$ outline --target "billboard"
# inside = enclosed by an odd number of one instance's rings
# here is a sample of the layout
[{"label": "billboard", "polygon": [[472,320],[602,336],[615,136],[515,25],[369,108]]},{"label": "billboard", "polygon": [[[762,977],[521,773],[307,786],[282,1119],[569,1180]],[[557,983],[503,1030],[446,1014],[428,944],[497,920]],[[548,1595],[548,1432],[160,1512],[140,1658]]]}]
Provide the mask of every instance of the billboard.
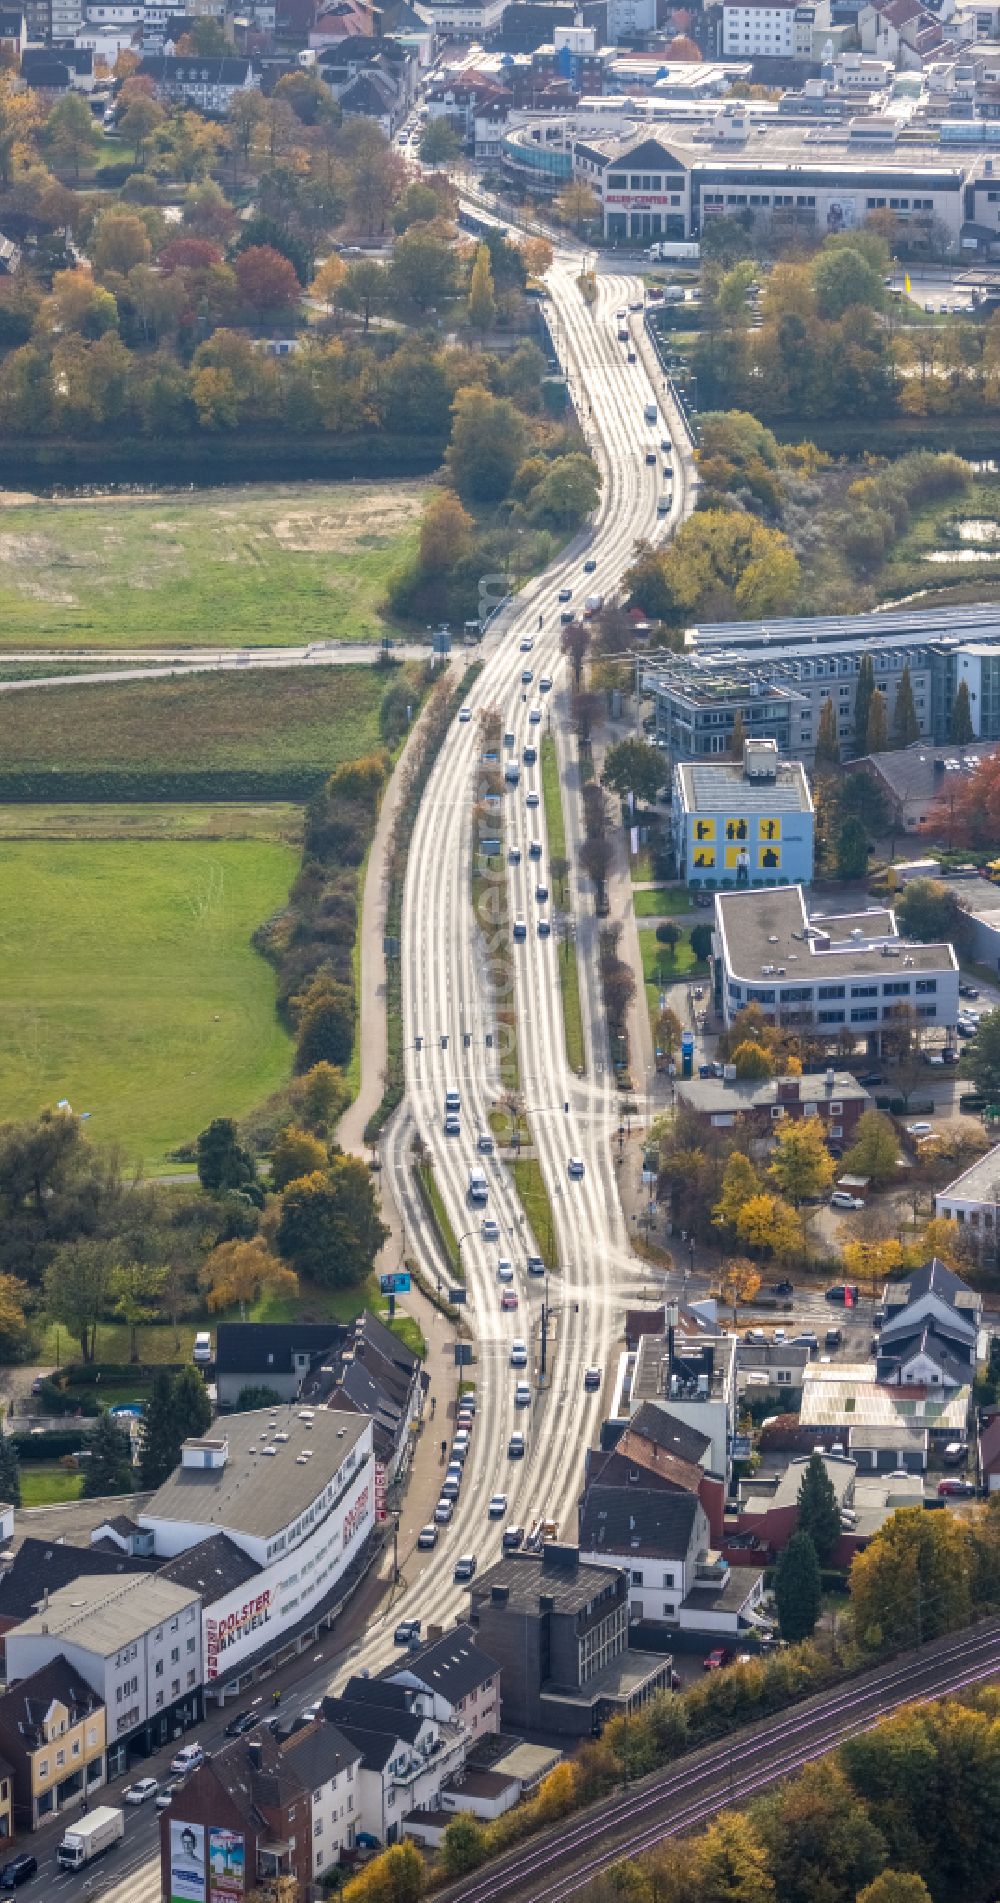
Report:
[{"label": "billboard", "polygon": [[[241,1646],[251,1634],[260,1630],[270,1622],[273,1608],[274,1596],[269,1587],[254,1597],[235,1606],[229,1612],[205,1620],[206,1679],[215,1681],[220,1671],[220,1655],[231,1648]],[[223,1658],[221,1669],[225,1670],[229,1662]]]},{"label": "billboard", "polygon": [[826,230],[832,233],[847,229],[854,229],[857,223],[856,210],[856,200],[852,197],[840,197],[829,201],[826,214]]},{"label": "billboard", "polygon": [[213,1825],[208,1832],[209,1903],[242,1903],[245,1895],[245,1840],[243,1834]]},{"label": "billboard", "polygon": [[384,1295],[410,1292],[411,1284],[410,1273],[403,1271],[380,1274],[380,1292]]},{"label": "billboard", "polygon": [[173,1817],[170,1821],[170,1903],[206,1903],[205,1830],[201,1824],[189,1824]]}]

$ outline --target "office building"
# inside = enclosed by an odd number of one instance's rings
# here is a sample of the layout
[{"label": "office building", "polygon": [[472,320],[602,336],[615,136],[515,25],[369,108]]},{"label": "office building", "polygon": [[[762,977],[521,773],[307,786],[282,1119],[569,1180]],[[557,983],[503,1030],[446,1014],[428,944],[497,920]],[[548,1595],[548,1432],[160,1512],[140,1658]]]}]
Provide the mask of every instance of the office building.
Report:
[{"label": "office building", "polygon": [[729,4],[722,0],[722,51],[726,58],[751,57],[756,60],[763,58],[810,59],[815,8],[799,4],[799,0],[740,0],[740,5]]},{"label": "office building", "polygon": [[738,885],[810,884],[813,876],[814,809],[807,778],[800,761],[782,762],[774,739],[746,740],[741,761],[679,762],[674,769],[672,797],[672,833],[678,877],[694,886],[713,887],[727,879]]},{"label": "office building", "polygon": [[832,1040],[849,1036],[865,1043],[870,1054],[879,1054],[883,1039],[902,1018],[919,1031],[934,1028],[953,1029],[958,1019],[958,962],[951,944],[922,944],[900,938],[893,911],[879,907],[858,914],[826,915],[810,920],[801,886],[773,891],[721,893],[716,896],[714,974],[716,1004],[728,1025],[747,1004],[757,1004],[768,1024],[807,1028]]},{"label": "office building", "polygon": [[943,1189],[935,1193],[935,1215],[958,1223],[975,1241],[978,1253],[986,1262],[996,1258],[1000,1229],[1000,1144],[979,1158]]}]

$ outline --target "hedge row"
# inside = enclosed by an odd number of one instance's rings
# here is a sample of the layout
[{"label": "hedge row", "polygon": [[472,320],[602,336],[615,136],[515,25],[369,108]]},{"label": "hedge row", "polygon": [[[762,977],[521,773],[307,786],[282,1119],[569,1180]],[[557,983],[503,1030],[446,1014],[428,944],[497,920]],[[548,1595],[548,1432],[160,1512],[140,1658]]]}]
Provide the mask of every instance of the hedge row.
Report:
[{"label": "hedge row", "polygon": [[134,802],[241,801],[285,801],[304,804],[322,787],[330,769],[290,765],[271,769],[197,769],[172,771],[107,767],[91,770],[0,770],[0,803],[19,803],[117,804]]},{"label": "hedge row", "polygon": [[4,438],[0,446],[0,486],[72,486],[81,482],[161,484],[277,482],[318,478],[397,477],[428,473],[440,464],[446,443],[436,437],[373,433],[362,437],[291,434],[282,423],[271,432],[178,438],[161,442],[144,438],[64,441]]}]

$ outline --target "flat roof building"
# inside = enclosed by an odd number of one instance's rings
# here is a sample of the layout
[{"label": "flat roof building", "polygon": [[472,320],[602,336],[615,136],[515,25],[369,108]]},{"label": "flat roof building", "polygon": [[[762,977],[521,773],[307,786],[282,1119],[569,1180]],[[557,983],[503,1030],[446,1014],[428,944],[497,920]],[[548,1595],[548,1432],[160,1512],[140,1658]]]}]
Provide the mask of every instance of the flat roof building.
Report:
[{"label": "flat roof building", "polygon": [[673,770],[672,830],[678,877],[696,886],[714,887],[726,878],[738,885],[808,884],[812,882],[814,817],[813,804],[804,768],[799,761],[781,761],[775,739],[747,739],[741,760],[678,763]]},{"label": "flat roof building", "polygon": [[757,1004],[770,1025],[808,1027],[833,1040],[846,1033],[865,1040],[870,1053],[877,1054],[884,1033],[904,1014],[919,1027],[952,1029],[958,1020],[958,962],[951,944],[923,944],[901,939],[891,908],[874,908],[862,913],[809,916],[801,886],[769,891],[719,893],[715,899],[715,987],[717,1004],[727,1024],[748,1004]]},{"label": "flat roof building", "polygon": [[948,1185],[935,1194],[935,1215],[957,1222],[967,1233],[976,1237],[980,1252],[986,1260],[995,1259],[1000,1228],[1000,1145],[996,1145],[973,1163]]}]

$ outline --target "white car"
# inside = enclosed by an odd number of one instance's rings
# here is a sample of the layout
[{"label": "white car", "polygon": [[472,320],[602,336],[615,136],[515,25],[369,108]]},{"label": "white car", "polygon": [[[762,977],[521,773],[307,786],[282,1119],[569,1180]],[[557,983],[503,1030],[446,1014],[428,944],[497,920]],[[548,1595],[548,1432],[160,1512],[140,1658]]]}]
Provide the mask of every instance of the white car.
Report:
[{"label": "white car", "polygon": [[200,1766],[204,1761],[204,1751],[200,1744],[190,1744],[182,1747],[170,1762],[170,1772],[176,1775],[184,1775]]},{"label": "white car", "polygon": [[571,1156],[568,1160],[567,1168],[570,1179],[583,1179],[585,1172],[585,1166],[583,1160],[577,1156]]},{"label": "white car", "polygon": [[507,1513],[507,1493],[499,1492],[493,1494],[490,1498],[488,1506],[488,1515],[491,1519],[502,1518]]},{"label": "white car", "polygon": [[515,1387],[515,1407],[529,1406],[531,1402],[531,1391],[530,1384],[525,1381],[518,1381]]},{"label": "white car", "polygon": [[171,1782],[158,1789],[155,1801],[155,1807],[158,1812],[170,1808],[174,1797],[182,1787],[179,1782]]},{"label": "white car", "polygon": [[510,1366],[515,1369],[525,1368],[527,1364],[527,1344],[522,1338],[515,1338],[511,1346],[510,1355]]},{"label": "white car", "polygon": [[434,1512],[434,1520],[437,1525],[449,1524],[453,1517],[454,1510],[453,1503],[445,1497],[440,1497]]},{"label": "white car", "polygon": [[530,791],[526,797],[526,806],[530,809],[536,809],[539,805],[539,794],[535,791]]},{"label": "white car", "polygon": [[500,1283],[505,1284],[512,1284],[514,1280],[514,1272],[512,1264],[509,1259],[499,1259],[497,1267],[497,1277]]},{"label": "white car", "polygon": [[417,1540],[417,1546],[420,1551],[431,1550],[436,1546],[438,1538],[438,1527],[431,1522],[421,1528]]},{"label": "white car", "polygon": [[484,1241],[498,1241],[500,1232],[496,1217],[487,1216],[482,1219],[481,1231]]},{"label": "white car", "polygon": [[934,1127],[930,1122],[922,1120],[906,1125],[906,1133],[912,1137],[925,1137],[934,1135]]},{"label": "white car", "polygon": [[459,717],[459,721],[464,724],[470,722],[472,717],[472,711],[471,707],[467,705],[463,705],[460,710]]},{"label": "white car", "polygon": [[519,651],[522,653],[527,653],[532,651],[534,642],[532,637],[524,637],[519,644]]},{"label": "white car", "polygon": [[123,1802],[130,1805],[138,1806],[156,1797],[159,1789],[158,1781],[152,1777],[144,1777],[127,1787],[123,1794]]},{"label": "white car", "polygon": [[864,1207],[863,1200],[854,1196],[848,1192],[841,1190],[835,1190],[830,1198],[830,1206],[835,1209],[856,1211]]}]

